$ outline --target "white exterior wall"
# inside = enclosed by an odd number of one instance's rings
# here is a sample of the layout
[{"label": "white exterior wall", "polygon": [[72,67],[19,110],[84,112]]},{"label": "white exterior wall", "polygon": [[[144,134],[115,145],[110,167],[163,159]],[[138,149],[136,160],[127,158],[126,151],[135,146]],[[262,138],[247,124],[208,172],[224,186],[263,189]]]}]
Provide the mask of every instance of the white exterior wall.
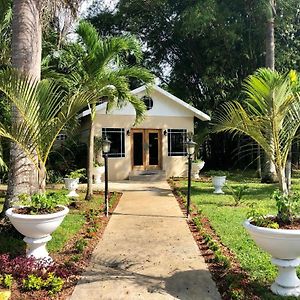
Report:
[{"label": "white exterior wall", "polygon": [[[182,176],[185,174],[187,157],[182,156],[168,156],[168,137],[163,135],[163,131],[169,129],[187,129],[187,131],[193,131],[193,117],[147,117],[143,123],[140,124],[135,128],[162,129],[162,170],[165,170],[167,177],[174,176]],[[110,180],[118,180],[127,179],[132,169],[131,153],[132,149],[131,140],[131,136],[126,136],[126,131],[131,129],[130,124],[134,122],[134,117],[126,116],[120,116],[102,115],[97,117],[95,123],[95,135],[101,135],[103,128],[111,127],[116,128],[125,128],[125,157],[117,157],[119,158],[111,157],[109,159],[109,176]]]}]

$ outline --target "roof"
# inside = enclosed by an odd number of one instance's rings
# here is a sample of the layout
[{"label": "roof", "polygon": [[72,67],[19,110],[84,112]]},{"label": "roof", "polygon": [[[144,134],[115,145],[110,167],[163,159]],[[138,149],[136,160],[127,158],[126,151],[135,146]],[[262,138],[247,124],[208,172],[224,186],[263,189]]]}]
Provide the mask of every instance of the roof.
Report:
[{"label": "roof", "polygon": [[[179,98],[168,92],[156,85],[154,85],[150,88],[155,90],[164,95],[178,104],[182,106],[191,111],[194,115],[194,116],[203,121],[209,121],[210,117],[208,115],[201,111],[195,108],[189,104],[185,102]],[[144,85],[140,87],[133,90],[132,89],[132,94],[135,95],[146,90],[146,86]],[[102,103],[96,106],[96,111],[103,110],[101,109],[106,109],[106,103]],[[90,109],[87,109],[79,115],[79,118],[86,116],[90,114]]]}]

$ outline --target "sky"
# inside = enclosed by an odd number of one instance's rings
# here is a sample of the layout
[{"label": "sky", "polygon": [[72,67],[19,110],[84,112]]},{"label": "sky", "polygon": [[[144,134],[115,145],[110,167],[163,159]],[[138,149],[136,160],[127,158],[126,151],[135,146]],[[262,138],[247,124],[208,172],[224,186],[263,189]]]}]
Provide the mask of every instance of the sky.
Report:
[{"label": "sky", "polygon": [[82,4],[81,11],[81,15],[83,15],[84,16],[87,12],[88,8],[94,3],[92,2],[99,3],[103,3],[103,5],[112,10],[113,10],[118,2],[118,0],[87,0]]}]

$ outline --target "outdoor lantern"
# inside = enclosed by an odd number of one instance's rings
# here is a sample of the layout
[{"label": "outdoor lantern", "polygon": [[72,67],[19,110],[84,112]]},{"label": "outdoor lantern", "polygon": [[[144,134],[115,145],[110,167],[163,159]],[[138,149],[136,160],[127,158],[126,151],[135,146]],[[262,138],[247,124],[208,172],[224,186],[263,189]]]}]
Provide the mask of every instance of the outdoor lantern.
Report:
[{"label": "outdoor lantern", "polygon": [[110,151],[111,141],[107,139],[107,136],[103,141],[103,145],[102,147],[103,153],[108,153]]},{"label": "outdoor lantern", "polygon": [[193,155],[195,151],[195,146],[198,144],[196,143],[190,139],[188,139],[187,143],[186,141],[187,152],[189,156],[192,156]]}]

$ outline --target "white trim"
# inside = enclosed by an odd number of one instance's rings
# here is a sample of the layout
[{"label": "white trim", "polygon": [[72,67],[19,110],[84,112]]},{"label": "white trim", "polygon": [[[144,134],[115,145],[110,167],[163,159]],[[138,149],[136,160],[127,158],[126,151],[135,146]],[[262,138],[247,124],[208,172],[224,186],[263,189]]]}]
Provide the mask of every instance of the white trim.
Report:
[{"label": "white trim", "polygon": [[[153,89],[164,95],[170,99],[194,113],[194,116],[203,121],[208,121],[212,119],[206,114],[190,105],[177,97],[168,92],[156,85],[152,85],[154,86],[150,87],[150,92],[152,88]],[[144,85],[131,91],[132,94],[135,95],[145,90],[146,90],[146,86]],[[104,107],[106,110],[106,103],[102,103],[96,106],[96,111],[102,110]],[[80,118],[86,116],[90,114],[90,109],[88,109],[77,116]]]}]

